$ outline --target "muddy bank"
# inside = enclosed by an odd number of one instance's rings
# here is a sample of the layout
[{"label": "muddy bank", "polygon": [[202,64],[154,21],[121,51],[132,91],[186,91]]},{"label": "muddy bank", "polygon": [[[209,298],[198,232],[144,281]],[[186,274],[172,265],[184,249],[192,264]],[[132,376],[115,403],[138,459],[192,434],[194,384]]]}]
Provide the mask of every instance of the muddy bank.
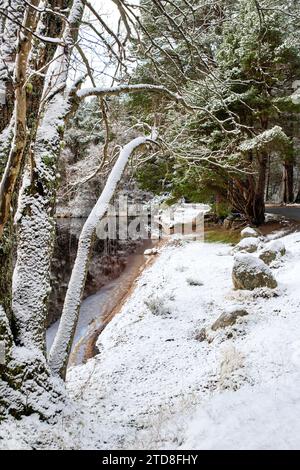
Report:
[{"label": "muddy bank", "polygon": [[[52,287],[49,304],[49,312],[47,320],[47,328],[60,318],[66,291],[76,255],[78,243],[78,239],[83,225],[86,219],[82,218],[58,218],[56,225],[56,240],[51,271],[51,281]],[[142,241],[127,240],[123,241],[117,240],[104,240],[96,239],[90,261],[84,293],[83,299],[96,293],[104,286],[113,280],[119,277],[126,267],[128,258],[140,247]]]},{"label": "muddy bank", "polygon": [[[97,339],[105,327],[120,310],[126,300],[130,295],[134,289],[135,283],[144,268],[153,262],[155,257],[144,256],[144,250],[155,246],[151,240],[144,240],[142,244],[137,250],[135,254],[130,255],[125,269],[118,278],[105,286],[98,292],[84,301],[81,307],[81,319],[77,328],[70,358],[69,366],[84,363],[99,352],[96,346]],[[86,321],[90,318],[89,322]]]},{"label": "muddy bank", "polygon": [[[76,330],[69,364],[74,365],[81,364],[97,353],[95,346],[96,341],[100,333],[113,316],[120,308],[122,303],[134,286],[135,282],[143,268],[151,261],[152,257],[146,257],[144,254],[145,249],[153,247],[153,242],[150,240],[141,240],[135,247],[135,252],[128,255],[126,259],[125,267],[117,278],[108,282],[94,294],[87,297],[81,304],[79,319]],[[59,320],[51,325],[47,331],[47,348],[49,351],[59,324]]]}]

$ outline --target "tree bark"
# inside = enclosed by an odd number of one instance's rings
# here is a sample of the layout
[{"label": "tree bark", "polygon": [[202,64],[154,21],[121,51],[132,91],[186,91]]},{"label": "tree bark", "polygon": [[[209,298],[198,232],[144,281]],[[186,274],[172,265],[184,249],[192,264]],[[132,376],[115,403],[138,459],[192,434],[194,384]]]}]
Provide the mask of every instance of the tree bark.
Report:
[{"label": "tree bark", "polygon": [[266,201],[268,201],[269,200],[270,190],[271,171],[271,158],[269,154],[268,158],[267,169],[267,174],[266,191]]},{"label": "tree bark", "polygon": [[257,226],[262,225],[265,221],[265,194],[267,171],[268,155],[264,154],[260,154],[258,158],[258,177],[255,189],[255,193],[253,203],[253,210],[252,223]]},{"label": "tree bark", "polygon": [[[32,76],[27,86],[26,107],[27,141],[24,149],[23,162],[20,174],[23,170],[24,162],[28,161],[31,149],[31,143],[35,138],[37,127],[40,102],[43,90],[44,77],[41,73],[35,75],[34,71],[44,69],[54,56],[56,45],[46,45],[38,44],[28,58],[27,76],[30,69]],[[6,125],[0,138],[0,174],[2,174],[6,163],[13,135],[12,128],[13,124],[12,113],[8,117],[12,120],[7,126],[7,115],[9,107],[13,107],[13,94],[9,93],[10,85],[13,89],[12,74],[16,52],[17,30],[17,25],[8,19],[5,25],[1,47],[5,53],[0,61],[0,84],[5,85],[5,105],[6,113],[3,117],[0,128]],[[20,187],[18,181],[15,190],[15,196],[11,203],[12,209],[10,217],[6,224],[3,236],[0,242],[0,302],[9,316],[11,317],[12,278],[13,268],[13,241],[16,237],[13,221],[17,200],[16,194]],[[40,35],[47,37],[62,37],[63,25],[62,17],[49,13],[41,13],[36,29]],[[16,0],[13,7],[14,17],[21,22],[23,17],[26,4],[21,0]],[[58,11],[69,6],[71,0],[53,0],[50,5]]]},{"label": "tree bark", "polygon": [[230,189],[229,195],[233,208],[237,210],[244,215],[249,222],[250,223],[258,226],[264,223],[265,219],[265,194],[267,174],[268,156],[263,154],[258,157],[258,175],[257,180],[253,175],[249,174],[247,178],[243,180],[235,179]]},{"label": "tree bark", "polygon": [[17,217],[18,223],[18,246],[17,259],[13,279],[13,319],[17,344],[31,348],[37,348],[45,353],[45,326],[50,288],[50,271],[54,240],[54,214],[57,178],[57,163],[61,149],[60,144],[63,136],[65,121],[72,110],[71,97],[65,92],[72,48],[76,40],[84,8],[82,0],[74,0],[63,37],[66,46],[58,46],[52,63],[47,73],[42,98],[44,104],[38,113],[44,115],[38,126],[32,157],[32,168],[26,169],[19,200],[19,205]]},{"label": "tree bark", "polygon": [[282,199],[284,203],[293,203],[294,201],[294,167],[293,163],[289,162],[284,162],[283,169],[283,192]]},{"label": "tree bark", "polygon": [[11,322],[12,314],[12,306],[11,302],[12,298],[12,285],[13,263],[13,249],[14,237],[13,222],[11,219],[6,225],[0,244],[0,304],[8,316],[9,321]]},{"label": "tree bark", "polygon": [[0,2],[0,8],[7,14],[8,18],[0,15],[2,20],[2,27],[0,47],[0,134],[9,124],[13,113],[14,105],[14,86],[13,79],[17,45],[17,38],[20,30],[20,26],[9,18],[13,15],[14,18],[17,22],[22,23],[26,5],[23,0],[14,0],[13,4],[4,1]]},{"label": "tree bark", "polygon": [[[13,193],[20,173],[23,155],[26,143],[26,91],[25,84],[27,73],[28,59],[31,47],[32,31],[34,29],[37,15],[35,10],[27,7],[24,15],[23,26],[20,30],[17,45],[16,65],[14,76],[14,84],[15,90],[14,99],[15,101],[13,118],[14,122],[13,139],[9,156],[1,181],[0,188],[0,240],[2,235],[4,227],[10,216],[10,210]],[[32,0],[32,6],[38,6],[40,0]]]}]

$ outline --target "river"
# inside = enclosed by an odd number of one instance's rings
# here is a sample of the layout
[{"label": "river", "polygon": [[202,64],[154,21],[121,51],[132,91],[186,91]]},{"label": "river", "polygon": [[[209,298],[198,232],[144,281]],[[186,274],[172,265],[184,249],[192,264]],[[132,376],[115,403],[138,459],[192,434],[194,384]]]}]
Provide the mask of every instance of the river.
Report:
[{"label": "river", "polygon": [[[76,330],[69,362],[69,366],[84,363],[89,358],[96,354],[96,350],[95,343],[100,333],[113,315],[115,310],[120,306],[130,290],[139,274],[149,259],[144,254],[145,249],[153,247],[153,240],[143,240],[136,250],[134,254],[128,255],[126,266],[120,276],[102,287],[99,291],[83,300],[80,310],[79,318]],[[59,320],[50,326],[47,330],[46,339],[48,352],[52,344],[59,325]]]}]

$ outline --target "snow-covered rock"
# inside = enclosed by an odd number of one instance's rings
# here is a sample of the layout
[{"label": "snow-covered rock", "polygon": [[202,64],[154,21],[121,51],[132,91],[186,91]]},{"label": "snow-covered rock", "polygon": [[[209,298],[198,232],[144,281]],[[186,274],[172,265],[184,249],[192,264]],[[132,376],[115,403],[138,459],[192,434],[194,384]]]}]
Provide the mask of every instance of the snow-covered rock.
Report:
[{"label": "snow-covered rock", "polygon": [[269,267],[261,260],[253,256],[245,254],[239,254],[235,259],[232,274],[233,284],[236,289],[251,290],[258,288],[266,287],[273,289],[277,287],[277,282],[274,277]]},{"label": "snow-covered rock", "polygon": [[198,342],[208,341],[208,343],[212,342],[214,338],[213,332],[218,331],[216,330],[222,329],[234,325],[240,317],[246,316],[250,313],[242,306],[235,306],[233,305],[221,314],[214,322],[209,328],[202,328],[197,332],[195,336],[195,340],[200,341]]},{"label": "snow-covered rock", "polygon": [[246,226],[241,232],[241,237],[243,238],[254,237],[258,237],[260,236],[259,232],[255,229],[249,226]]},{"label": "snow-covered rock", "polygon": [[233,252],[243,252],[252,253],[256,252],[259,247],[260,243],[259,239],[254,237],[246,237],[248,238],[244,238],[234,247]]},{"label": "snow-covered rock", "polygon": [[274,240],[263,248],[259,255],[259,257],[262,261],[268,265],[270,264],[278,258],[285,255],[286,251],[284,244],[279,240]]},{"label": "snow-covered rock", "polygon": [[241,307],[239,308],[234,307],[227,311],[222,313],[216,321],[212,324],[211,328],[214,332],[215,331],[221,328],[224,328],[228,326],[235,324],[238,319],[239,318],[248,315],[248,313],[245,309]]}]

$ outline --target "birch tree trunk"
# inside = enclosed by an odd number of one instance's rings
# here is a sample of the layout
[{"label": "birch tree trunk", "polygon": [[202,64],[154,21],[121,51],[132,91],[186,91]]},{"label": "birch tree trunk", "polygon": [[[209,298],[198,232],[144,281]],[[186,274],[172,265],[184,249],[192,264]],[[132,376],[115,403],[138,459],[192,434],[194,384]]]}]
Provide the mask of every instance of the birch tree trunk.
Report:
[{"label": "birch tree trunk", "polygon": [[143,136],[133,140],[122,148],[119,157],[110,174],[103,191],[85,223],[79,238],[76,260],[74,264],[65,299],[64,305],[59,327],[50,352],[49,362],[52,373],[65,378],[68,361],[71,348],[77,324],[82,296],[85,284],[90,254],[97,225],[106,213],[108,206],[132,152],[140,146],[148,142],[151,138]]},{"label": "birch tree trunk", "polygon": [[[17,38],[20,28],[16,22],[22,23],[26,5],[23,0],[15,0],[12,6],[11,2],[4,1],[0,1],[0,9],[6,12],[8,16],[13,15],[15,22],[8,18],[1,17],[2,22],[1,27],[0,58],[0,134],[8,126],[12,116],[14,105],[14,92],[13,79],[14,69],[17,47]],[[0,167],[0,174],[2,173]]]},{"label": "birch tree trunk", "polygon": [[[15,0],[15,3],[1,1],[0,8],[10,17],[3,17],[2,32],[0,48],[0,177],[6,170],[6,175],[10,174],[7,164],[9,156],[12,163],[14,158],[11,148],[15,131],[14,145],[16,149],[18,139],[26,140],[25,132],[26,124],[26,92],[23,88],[27,65],[25,60],[28,58],[31,45],[31,33],[21,35],[21,28],[18,23],[33,27],[35,22],[35,15],[29,14],[28,7],[24,18],[26,3],[22,0]],[[13,218],[10,209],[13,190],[15,186],[15,176],[13,172],[7,180],[10,194],[7,202],[4,231],[0,237],[0,303],[11,320],[11,293],[13,262],[12,248],[14,239]],[[19,155],[15,155],[15,171],[18,172],[19,165],[22,159],[22,142]],[[21,122],[16,124],[15,117]],[[8,190],[5,185],[3,191]],[[9,18],[13,15],[14,21]],[[12,113],[15,108],[15,116]]]},{"label": "birch tree trunk", "polygon": [[65,121],[72,108],[70,95],[66,91],[66,85],[71,53],[78,34],[78,30],[84,8],[82,0],[74,0],[63,37],[64,46],[58,46],[52,63],[48,71],[44,86],[43,99],[45,103],[40,111],[44,113],[38,127],[33,152],[33,169],[26,168],[19,200],[17,218],[18,224],[18,247],[17,260],[13,277],[13,321],[17,344],[31,348],[37,348],[45,353],[45,324],[50,286],[50,270],[54,239],[54,222],[53,215],[55,204],[57,177],[57,161],[61,151],[60,143],[63,136]]},{"label": "birch tree trunk", "polygon": [[[8,220],[10,215],[10,208],[13,194],[20,171],[22,163],[22,159],[26,143],[26,89],[25,85],[27,74],[28,59],[31,47],[31,43],[32,35],[31,31],[34,30],[37,15],[35,10],[27,7],[24,15],[23,26],[20,30],[18,36],[16,62],[14,76],[14,86],[15,90],[14,97],[14,113],[13,117],[14,121],[13,139],[9,156],[0,184],[0,238],[1,238],[5,224]],[[39,0],[33,0],[31,5],[36,6],[39,4]]]}]

